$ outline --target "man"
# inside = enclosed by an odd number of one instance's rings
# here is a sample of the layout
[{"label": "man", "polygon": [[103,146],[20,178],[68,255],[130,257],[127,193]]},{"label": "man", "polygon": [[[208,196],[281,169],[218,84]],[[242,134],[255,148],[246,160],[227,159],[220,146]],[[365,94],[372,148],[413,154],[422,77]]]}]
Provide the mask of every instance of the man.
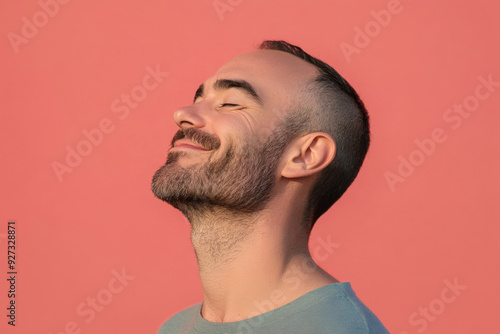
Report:
[{"label": "man", "polygon": [[264,41],[257,50],[238,56],[224,65],[196,91],[193,104],[175,111],[174,119],[179,128],[172,141],[166,164],[153,176],[152,189],[155,195],[181,211],[188,219],[192,228],[191,237],[198,263],[203,292],[203,302],[176,314],[163,325],[158,333],[335,333],[343,334],[388,333],[380,321],[356,296],[349,282],[340,282],[314,263],[308,249],[308,238],[314,223],[345,191],[357,175],[369,147],[369,124],[365,107],[355,91],[334,69],[295,46],[282,41]]}]

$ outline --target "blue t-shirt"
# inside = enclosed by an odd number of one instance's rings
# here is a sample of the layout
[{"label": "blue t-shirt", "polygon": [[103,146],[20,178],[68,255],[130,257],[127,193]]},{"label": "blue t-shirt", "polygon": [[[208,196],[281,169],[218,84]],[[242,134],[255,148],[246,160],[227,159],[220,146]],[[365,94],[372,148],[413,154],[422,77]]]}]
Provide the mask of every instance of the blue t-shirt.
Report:
[{"label": "blue t-shirt", "polygon": [[289,303],[272,310],[242,321],[219,323],[208,321],[202,318],[201,313],[202,303],[197,304],[178,313],[163,324],[158,333],[159,334],[273,334],[277,333],[298,334],[390,334],[377,317],[362,303],[353,290],[349,282],[341,282],[327,285],[311,291],[303,295]]}]

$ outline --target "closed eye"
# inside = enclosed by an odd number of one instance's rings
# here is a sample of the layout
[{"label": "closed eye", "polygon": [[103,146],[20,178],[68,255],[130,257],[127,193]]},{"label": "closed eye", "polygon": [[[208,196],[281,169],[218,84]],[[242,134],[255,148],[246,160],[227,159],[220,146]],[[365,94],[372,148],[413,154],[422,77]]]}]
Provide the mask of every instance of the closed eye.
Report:
[{"label": "closed eye", "polygon": [[225,104],[221,104],[220,107],[236,107],[240,105],[229,103],[223,103]]}]

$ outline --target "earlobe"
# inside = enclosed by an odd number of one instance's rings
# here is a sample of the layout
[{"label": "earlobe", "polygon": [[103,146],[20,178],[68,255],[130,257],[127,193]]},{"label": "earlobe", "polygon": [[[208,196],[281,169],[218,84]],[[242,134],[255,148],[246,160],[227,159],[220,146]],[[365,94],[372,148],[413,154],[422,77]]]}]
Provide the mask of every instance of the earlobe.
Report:
[{"label": "earlobe", "polygon": [[285,161],[285,165],[282,170],[281,175],[286,178],[297,178],[309,176],[319,172],[328,166],[334,159],[336,151],[336,146],[334,140],[330,135],[322,132],[316,132],[314,133],[310,133],[297,139],[297,140],[293,142],[284,154]]}]

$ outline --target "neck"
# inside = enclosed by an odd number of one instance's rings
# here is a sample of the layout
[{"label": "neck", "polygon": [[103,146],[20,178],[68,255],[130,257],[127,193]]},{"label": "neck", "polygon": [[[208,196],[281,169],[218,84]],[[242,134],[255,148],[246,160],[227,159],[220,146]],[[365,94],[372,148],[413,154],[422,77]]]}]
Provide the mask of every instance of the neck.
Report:
[{"label": "neck", "polygon": [[298,216],[291,209],[288,217],[280,217],[261,210],[258,214],[241,216],[214,211],[199,218],[190,219],[192,226],[191,238],[197,257],[204,298],[202,312],[202,316],[207,320],[215,322],[226,322],[242,320],[266,312],[283,305],[314,289],[337,281],[314,263],[308,249],[308,233],[303,230],[299,221],[294,221]]},{"label": "neck", "polygon": [[200,274],[212,273],[216,273],[218,268],[225,267],[235,259],[242,250],[245,244],[245,240],[250,238],[255,230],[256,218],[248,216],[244,217],[230,214],[221,210],[211,210],[209,214],[205,211],[202,218],[197,218],[191,217],[190,222],[192,227],[191,234],[191,240],[194,248],[198,263]]}]

